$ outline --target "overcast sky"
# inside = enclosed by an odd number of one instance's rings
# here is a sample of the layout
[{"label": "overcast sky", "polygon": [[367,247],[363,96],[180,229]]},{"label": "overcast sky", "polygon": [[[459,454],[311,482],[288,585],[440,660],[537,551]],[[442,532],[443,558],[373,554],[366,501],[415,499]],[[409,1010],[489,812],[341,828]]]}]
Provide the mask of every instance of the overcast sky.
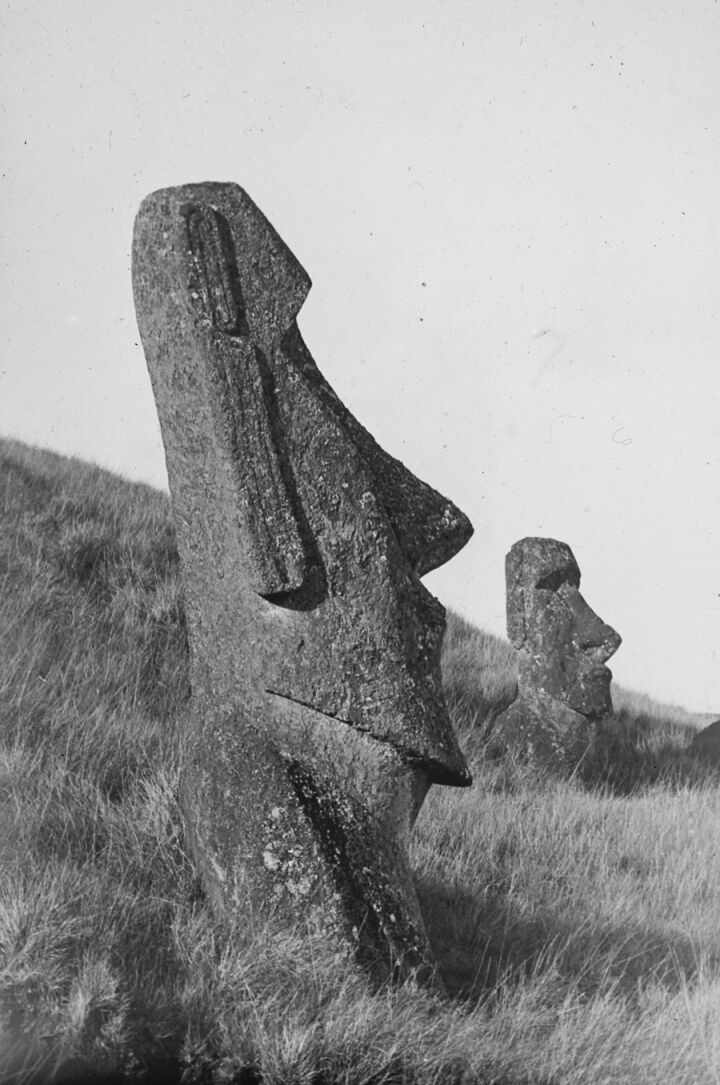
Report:
[{"label": "overcast sky", "polygon": [[585,598],[624,638],[611,666],[621,684],[692,709],[720,713],[720,424],[720,5],[698,0],[494,0],[276,0],[152,0],[27,0],[2,4],[3,258],[0,432],[105,464],[133,478],[166,485],[162,444],[132,306],[130,252],[133,217],[142,198],[156,188],[193,181],[232,179],[246,188],[304,265],[315,285],[300,315],[301,330],[319,366],[346,404],[386,448],[467,511],[477,530],[466,550],[426,582],[442,601],[489,631],[504,634],[504,554],[523,535],[547,535],[569,542],[580,564]]}]

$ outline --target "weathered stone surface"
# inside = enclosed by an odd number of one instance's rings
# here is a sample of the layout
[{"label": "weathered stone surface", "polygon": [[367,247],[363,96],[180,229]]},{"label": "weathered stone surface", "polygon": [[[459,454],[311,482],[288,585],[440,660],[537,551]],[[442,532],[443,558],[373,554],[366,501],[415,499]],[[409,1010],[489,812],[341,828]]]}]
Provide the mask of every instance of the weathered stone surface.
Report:
[{"label": "weathered stone surface", "polygon": [[621,644],[621,637],[592,611],[579,591],[580,570],[569,546],[556,540],[543,538],[526,538],[514,544],[506,558],[507,618],[508,637],[518,652],[518,692],[516,700],[497,719],[492,730],[491,751],[510,747],[547,766],[571,772],[591,753],[598,722],[613,711],[610,690],[612,674],[604,665]]},{"label": "weathered stone surface", "polygon": [[720,719],[709,725],[694,736],[690,748],[692,752],[704,760],[720,767]]},{"label": "weathered stone surface", "polygon": [[473,528],[461,512],[382,450],[346,409],[319,372],[300,335],[295,318],[311,285],[304,270],[248,196],[237,185],[209,183],[159,191],[144,200],[135,223],[133,274],[137,314],[161,423],[184,581],[191,656],[192,697],[187,714],[189,753],[183,780],[183,808],[193,852],[214,907],[302,919],[351,946],[383,974],[431,971],[432,961],[406,858],[404,841],[432,782],[463,786],[471,781],[444,704],[438,663],[445,611],[420,582],[420,576],[451,558],[468,540]]}]

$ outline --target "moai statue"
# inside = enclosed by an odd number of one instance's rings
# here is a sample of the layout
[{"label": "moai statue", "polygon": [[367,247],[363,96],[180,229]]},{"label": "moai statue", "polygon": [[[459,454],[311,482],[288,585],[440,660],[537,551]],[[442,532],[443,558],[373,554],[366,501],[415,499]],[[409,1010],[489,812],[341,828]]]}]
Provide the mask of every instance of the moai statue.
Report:
[{"label": "moai statue", "polygon": [[309,277],[246,193],[235,184],[207,183],[158,191],[144,200],[136,220],[132,267],[137,315],[161,423],[184,583],[191,658],[192,696],[187,710],[188,754],[180,794],[187,835],[210,901],[217,911],[304,922],[355,954],[381,976],[431,978],[433,963],[406,856],[406,838],[431,783],[466,786],[471,782],[444,704],[439,665],[445,610],[421,583],[420,576],[450,559],[473,533],[466,516],[380,448],[339,400],[316,366],[299,333],[295,318],[310,288]]},{"label": "moai statue", "polygon": [[580,593],[580,570],[569,546],[556,540],[530,537],[515,543],[506,557],[507,623],[509,639],[518,652],[518,692],[516,700],[495,720],[489,744],[490,752],[510,748],[549,768],[572,772],[592,753],[598,722],[612,712],[610,688],[612,674],[605,664],[621,644],[621,637],[594,613]]},{"label": "moai statue", "polygon": [[690,746],[690,752],[707,762],[720,767],[720,718],[709,725],[695,735]]}]

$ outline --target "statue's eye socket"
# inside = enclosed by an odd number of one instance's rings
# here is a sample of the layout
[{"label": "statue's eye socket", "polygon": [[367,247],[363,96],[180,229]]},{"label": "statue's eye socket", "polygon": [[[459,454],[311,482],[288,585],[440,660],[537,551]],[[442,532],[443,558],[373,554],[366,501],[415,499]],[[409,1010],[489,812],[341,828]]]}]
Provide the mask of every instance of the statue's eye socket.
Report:
[{"label": "statue's eye socket", "polygon": [[556,592],[562,585],[566,583],[574,587],[579,587],[580,579],[579,575],[574,570],[566,568],[555,570],[539,580],[536,584],[536,589],[545,590]]}]

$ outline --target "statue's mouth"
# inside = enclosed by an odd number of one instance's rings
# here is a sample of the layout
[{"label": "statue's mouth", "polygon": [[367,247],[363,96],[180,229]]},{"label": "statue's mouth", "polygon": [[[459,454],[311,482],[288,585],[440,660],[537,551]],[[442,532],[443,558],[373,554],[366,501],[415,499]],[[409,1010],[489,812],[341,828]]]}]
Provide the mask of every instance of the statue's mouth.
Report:
[{"label": "statue's mouth", "polygon": [[351,729],[356,733],[364,734],[371,740],[396,751],[407,763],[416,765],[429,772],[433,782],[444,785],[466,787],[472,784],[472,775],[463,763],[454,769],[429,755],[422,755],[404,743],[389,740],[386,735],[378,735],[373,733],[372,729],[359,723],[325,711],[310,703],[266,687],[265,692],[278,699],[312,713],[316,713],[325,720]]}]

